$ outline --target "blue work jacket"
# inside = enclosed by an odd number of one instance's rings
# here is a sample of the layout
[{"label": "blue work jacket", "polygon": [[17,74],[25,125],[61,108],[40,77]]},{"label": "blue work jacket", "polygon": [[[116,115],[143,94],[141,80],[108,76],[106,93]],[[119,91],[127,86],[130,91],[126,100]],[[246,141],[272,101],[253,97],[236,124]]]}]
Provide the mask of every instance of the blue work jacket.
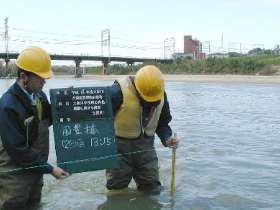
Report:
[{"label": "blue work jacket", "polygon": [[[50,173],[54,168],[46,162],[40,155],[35,153],[31,148],[35,144],[38,137],[38,126],[40,122],[38,118],[38,115],[36,106],[32,106],[30,100],[27,95],[22,89],[16,81],[10,88],[2,97],[0,101],[0,133],[1,137],[2,145],[14,164],[17,166],[27,168],[38,173]],[[51,108],[45,93],[41,92],[36,94],[38,95],[42,105],[42,120],[49,118],[51,123]]]}]

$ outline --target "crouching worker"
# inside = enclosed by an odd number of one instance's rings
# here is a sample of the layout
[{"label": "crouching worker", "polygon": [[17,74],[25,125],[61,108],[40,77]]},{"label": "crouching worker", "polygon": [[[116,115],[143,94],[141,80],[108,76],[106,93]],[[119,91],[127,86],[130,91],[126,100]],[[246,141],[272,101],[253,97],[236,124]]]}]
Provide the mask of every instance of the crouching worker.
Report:
[{"label": "crouching worker", "polygon": [[18,69],[18,79],[1,98],[0,103],[0,133],[1,137],[0,146],[0,209],[16,210],[29,208],[39,203],[41,198],[41,192],[43,184],[43,174],[50,173],[57,179],[64,179],[70,175],[60,168],[51,166],[47,162],[49,151],[49,127],[52,122],[50,105],[45,94],[42,90],[45,83],[45,79],[53,76],[50,57],[45,50],[38,47],[28,47],[20,53],[16,62]]},{"label": "crouching worker", "polygon": [[169,147],[178,146],[178,139],[172,136],[172,131],[169,125],[168,125],[172,118],[170,114],[169,105],[166,94],[164,90],[164,80],[159,68],[149,65],[140,69],[135,76],[130,76],[114,83],[111,88],[112,96],[112,103],[114,115],[114,125],[119,157],[119,161],[120,167],[116,169],[108,169],[106,172],[107,184],[106,186],[108,190],[119,190],[127,187],[133,177],[139,191],[150,194],[158,194],[162,188],[159,178],[158,160],[154,146],[155,132],[159,137],[163,145]]}]

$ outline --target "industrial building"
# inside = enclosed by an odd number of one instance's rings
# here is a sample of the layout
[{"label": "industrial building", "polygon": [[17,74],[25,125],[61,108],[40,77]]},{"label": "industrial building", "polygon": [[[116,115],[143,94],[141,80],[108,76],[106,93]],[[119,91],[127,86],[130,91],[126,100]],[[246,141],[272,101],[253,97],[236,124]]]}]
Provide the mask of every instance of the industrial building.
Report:
[{"label": "industrial building", "polygon": [[185,35],[184,38],[184,53],[174,53],[172,56],[173,60],[178,59],[182,60],[183,59],[192,59],[190,60],[198,59],[202,59],[206,57],[205,53],[202,53],[202,44],[199,40],[195,39],[194,38],[193,40],[191,35]]}]

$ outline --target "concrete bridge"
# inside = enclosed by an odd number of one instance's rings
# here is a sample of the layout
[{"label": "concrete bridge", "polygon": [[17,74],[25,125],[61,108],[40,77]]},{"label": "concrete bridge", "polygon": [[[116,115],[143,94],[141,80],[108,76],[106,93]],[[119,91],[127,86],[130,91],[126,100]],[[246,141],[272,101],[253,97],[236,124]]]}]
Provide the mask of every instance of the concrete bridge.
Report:
[{"label": "concrete bridge", "polygon": [[[134,63],[139,62],[152,61],[160,63],[173,63],[172,59],[160,59],[142,58],[122,57],[105,57],[101,56],[81,55],[64,55],[50,54],[51,60],[72,60],[74,61],[76,65],[75,70],[75,77],[79,77],[81,70],[80,71],[80,66],[81,62],[85,60],[88,61],[101,61],[103,65],[103,74],[107,74],[107,72],[108,64],[113,61],[114,62],[124,62],[129,66],[133,65]],[[17,59],[19,53],[0,53],[0,59],[4,59],[7,67],[10,60],[13,59]]]}]

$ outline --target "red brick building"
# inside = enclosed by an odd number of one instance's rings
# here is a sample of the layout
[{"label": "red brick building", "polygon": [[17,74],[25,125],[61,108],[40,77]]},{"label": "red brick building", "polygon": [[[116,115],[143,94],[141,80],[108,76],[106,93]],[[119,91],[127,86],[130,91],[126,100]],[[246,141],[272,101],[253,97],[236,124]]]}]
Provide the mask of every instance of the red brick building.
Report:
[{"label": "red brick building", "polygon": [[202,56],[199,56],[202,51],[202,45],[200,41],[196,39],[194,40],[193,40],[191,35],[187,35],[185,36],[184,37],[184,53],[188,54],[191,53],[193,54],[193,59],[197,59],[198,58]]}]

